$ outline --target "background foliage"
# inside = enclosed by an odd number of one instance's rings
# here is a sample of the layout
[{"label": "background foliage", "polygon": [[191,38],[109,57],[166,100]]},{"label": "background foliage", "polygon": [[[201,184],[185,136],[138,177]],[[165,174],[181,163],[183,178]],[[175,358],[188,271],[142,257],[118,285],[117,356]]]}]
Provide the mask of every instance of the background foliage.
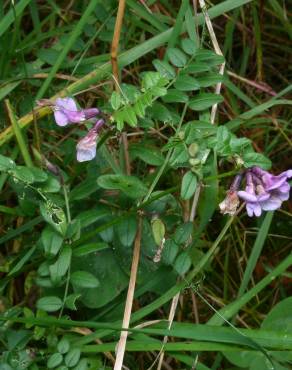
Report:
[{"label": "background foliage", "polygon": [[[0,166],[0,275],[0,369],[111,369],[115,360],[115,348],[119,338],[132,260],[133,246],[139,223],[137,212],[143,219],[141,234],[141,251],[131,324],[124,364],[129,369],[157,367],[159,354],[165,350],[163,367],[167,369],[290,369],[292,360],[291,309],[291,204],[274,213],[270,212],[258,219],[249,219],[244,211],[234,217],[221,216],[218,206],[238,169],[258,165],[277,173],[292,167],[291,156],[290,64],[292,31],[286,2],[279,0],[258,1],[234,0],[207,2],[207,9],[224,56],[214,52],[203,13],[196,1],[127,1],[122,27],[118,58],[121,75],[118,91],[111,70],[110,51],[118,5],[116,1],[78,1],[68,2],[20,0],[13,3],[3,1],[0,7],[0,143],[1,147]],[[62,128],[56,126],[50,107],[36,107],[36,99],[73,95],[81,107],[99,107],[107,123],[99,136],[97,156],[92,162],[80,163],[76,161],[76,141],[87,133],[90,123]],[[172,325],[167,322],[171,300],[180,292],[179,302]],[[219,103],[215,126],[210,123],[211,107]],[[220,95],[214,93],[216,85],[222,81],[223,87]],[[225,74],[220,76],[219,67],[226,60]],[[170,338],[163,344],[165,334]]]}]

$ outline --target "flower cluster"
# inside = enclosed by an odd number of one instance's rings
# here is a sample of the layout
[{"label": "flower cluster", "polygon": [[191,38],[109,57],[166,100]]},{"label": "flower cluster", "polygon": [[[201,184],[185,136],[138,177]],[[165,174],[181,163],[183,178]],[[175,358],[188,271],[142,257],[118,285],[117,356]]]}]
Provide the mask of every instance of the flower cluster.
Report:
[{"label": "flower cluster", "polygon": [[223,202],[221,202],[219,206],[223,214],[229,214],[234,215],[239,205],[239,198],[245,201],[247,213],[250,217],[254,216],[259,217],[262,213],[262,211],[272,211],[281,207],[283,201],[285,201],[289,199],[290,186],[287,180],[292,177],[292,170],[285,171],[277,176],[275,176],[259,167],[255,166],[245,172],[246,185],[245,190],[238,190],[243,176],[242,174],[238,175],[235,179],[228,192],[226,197]]},{"label": "flower cluster", "polygon": [[[77,105],[73,98],[66,97],[64,98],[57,98],[54,103],[49,100],[43,99],[37,103],[41,106],[50,106],[54,113],[54,117],[57,125],[63,127],[71,124],[82,123],[87,120],[95,118],[100,114],[100,110],[96,108],[82,109],[78,109]],[[98,136],[98,132],[104,124],[104,120],[99,118],[96,122],[93,128],[89,130],[86,136],[79,140],[77,144],[77,160],[80,162],[92,160],[96,155],[96,141]]]}]

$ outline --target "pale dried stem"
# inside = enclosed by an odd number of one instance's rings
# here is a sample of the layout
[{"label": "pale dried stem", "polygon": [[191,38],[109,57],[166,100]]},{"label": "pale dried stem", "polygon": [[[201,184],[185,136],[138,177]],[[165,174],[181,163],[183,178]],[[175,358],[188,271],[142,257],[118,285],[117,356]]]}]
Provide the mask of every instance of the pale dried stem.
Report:
[{"label": "pale dried stem", "polygon": [[[130,277],[125,307],[123,320],[122,327],[126,329],[129,328],[131,314],[134,296],[135,287],[139,261],[141,241],[142,227],[142,217],[140,214],[138,217],[138,228],[134,243],[134,248],[132,262]],[[116,360],[114,370],[121,370],[123,366],[123,362],[126,346],[128,331],[122,331],[120,337],[119,341],[117,345],[116,356]]]},{"label": "pale dried stem", "polygon": [[[200,6],[202,10],[205,20],[210,36],[215,52],[219,55],[223,55],[219,45],[213,28],[212,23],[208,14],[205,1],[203,0],[199,0]],[[214,124],[217,111],[218,104],[214,104],[212,107],[210,120],[212,124]],[[222,83],[223,82],[219,82],[216,86],[215,91],[216,94],[220,94]],[[225,66],[225,62],[223,62],[219,70],[219,74],[223,75],[224,73]]]},{"label": "pale dried stem", "polygon": [[[168,329],[170,329],[172,325],[174,318],[176,310],[179,300],[180,293],[178,293],[173,297],[172,301],[168,319],[169,325],[168,324]],[[160,354],[157,370],[161,370],[164,358],[164,352],[162,347],[162,350]],[[165,336],[163,340],[163,347],[164,347],[168,340],[168,336]]]},{"label": "pale dried stem", "polygon": [[252,80],[245,78],[234,73],[230,71],[227,71],[227,74],[232,77],[249,85],[272,96],[276,96],[277,94],[269,85],[263,82],[259,83],[256,82]]}]

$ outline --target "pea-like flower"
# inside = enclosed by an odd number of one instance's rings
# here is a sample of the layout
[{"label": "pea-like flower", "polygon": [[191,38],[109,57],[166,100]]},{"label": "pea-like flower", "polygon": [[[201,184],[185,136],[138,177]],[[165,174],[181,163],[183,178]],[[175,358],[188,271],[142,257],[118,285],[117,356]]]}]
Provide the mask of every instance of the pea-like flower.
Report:
[{"label": "pea-like flower", "polygon": [[88,131],[87,135],[80,140],[79,141],[76,148],[77,150],[77,161],[81,162],[88,161],[89,161],[95,158],[96,154],[96,150],[97,142],[98,132],[103,125],[105,121],[101,119],[96,122],[96,123],[94,127]]},{"label": "pea-like flower", "polygon": [[57,98],[55,102],[53,102],[48,99],[43,99],[37,102],[39,106],[47,106],[51,107],[54,113],[54,117],[56,122],[58,126],[62,126],[63,127],[69,125],[69,124],[80,123],[95,117],[100,113],[99,109],[95,108],[82,109],[78,109],[77,105],[74,99],[70,97],[63,98]]},{"label": "pea-like flower", "polygon": [[75,100],[69,97],[63,98],[57,98],[54,106],[53,107],[55,120],[58,126],[67,126],[68,124],[84,122],[84,121],[97,116],[101,112],[97,108],[93,108],[85,109],[78,110]]}]

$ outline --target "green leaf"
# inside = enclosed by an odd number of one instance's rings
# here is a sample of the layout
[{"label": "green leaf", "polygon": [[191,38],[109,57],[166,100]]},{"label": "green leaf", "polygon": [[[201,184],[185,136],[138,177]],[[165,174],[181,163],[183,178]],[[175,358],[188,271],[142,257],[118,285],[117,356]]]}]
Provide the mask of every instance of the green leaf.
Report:
[{"label": "green leaf", "polygon": [[167,122],[172,120],[172,118],[171,114],[167,108],[162,104],[157,102],[154,102],[151,108],[148,108],[147,113],[148,111],[152,118],[163,122]]},{"label": "green leaf", "polygon": [[103,242],[94,242],[96,243],[92,243],[80,246],[73,249],[73,255],[77,257],[79,256],[83,256],[97,251],[109,248],[109,246],[107,243]]},{"label": "green leaf", "polygon": [[129,125],[133,127],[137,126],[137,119],[136,114],[132,107],[127,107],[122,110],[124,121],[129,124]]},{"label": "green leaf", "polygon": [[179,254],[174,263],[174,269],[181,275],[185,274],[189,269],[191,266],[191,260],[189,256],[186,252],[183,252]]},{"label": "green leaf", "polygon": [[60,341],[57,346],[57,351],[58,349],[59,353],[64,354],[68,352],[70,348],[70,343],[68,339],[64,337],[60,340]]},{"label": "green leaf", "polygon": [[87,370],[88,368],[88,362],[86,358],[84,358],[80,360],[78,364],[74,367],[74,370]]},{"label": "green leaf", "polygon": [[14,161],[8,157],[1,155],[0,156],[0,171],[6,171],[12,169],[16,167],[16,165]]},{"label": "green leaf", "polygon": [[198,61],[202,62],[203,61],[210,66],[221,64],[223,63],[225,59],[224,58],[222,55],[219,55],[212,51],[207,49],[198,49],[195,54],[195,60]]},{"label": "green leaf", "polygon": [[76,301],[81,297],[81,294],[75,293],[71,293],[73,294],[68,295],[65,302],[65,306],[70,309],[76,311],[77,309],[76,305]]},{"label": "green leaf", "polygon": [[130,247],[133,243],[135,238],[137,226],[136,216],[131,216],[125,218],[115,226],[117,233],[118,237],[123,246],[128,247]]},{"label": "green leaf", "polygon": [[168,103],[172,103],[177,102],[186,103],[188,100],[188,95],[185,93],[176,89],[170,89],[166,92],[168,93],[162,98],[164,102]]},{"label": "green leaf", "polygon": [[59,207],[55,205],[50,202],[41,202],[40,205],[40,210],[41,214],[45,220],[47,222],[54,227],[56,231],[58,231],[61,235],[65,236],[67,227],[66,217],[64,211]]},{"label": "green leaf", "polygon": [[272,162],[262,154],[260,153],[253,152],[250,152],[243,154],[244,166],[247,168],[249,168],[253,166],[258,166],[262,168],[263,169],[268,170],[271,168],[272,164]]},{"label": "green leaf", "polygon": [[132,158],[138,157],[139,158],[146,163],[152,165],[156,166],[160,166],[164,163],[164,158],[160,150],[155,147],[151,146],[147,146],[147,144],[143,145],[139,144],[132,144],[130,147],[130,153]]},{"label": "green leaf", "polygon": [[182,39],[181,44],[182,48],[184,52],[190,55],[192,55],[196,52],[197,48],[195,42],[192,40],[188,38],[184,39]]},{"label": "green leaf", "polygon": [[54,193],[59,192],[61,187],[60,183],[57,179],[52,176],[48,176],[48,179],[43,183],[39,185],[39,187],[43,192]]},{"label": "green leaf", "polygon": [[185,73],[193,73],[195,74],[211,70],[208,64],[203,62],[196,62],[198,61],[191,63],[187,66],[185,67],[184,72]]},{"label": "green leaf", "polygon": [[220,74],[212,73],[214,74],[209,74],[205,76],[201,77],[197,77],[197,82],[200,88],[201,87],[209,87],[215,85],[223,80],[223,76]]},{"label": "green leaf", "polygon": [[193,229],[193,224],[192,222],[188,222],[178,226],[175,232],[174,239],[174,241],[178,244],[182,244],[186,243],[189,239],[192,233]]},{"label": "green leaf", "polygon": [[66,273],[70,265],[71,261],[72,251],[71,247],[67,246],[65,247],[64,247],[55,263],[49,267],[51,278],[53,282],[58,282]]},{"label": "green leaf", "polygon": [[53,256],[57,255],[63,243],[63,238],[58,234],[50,227],[46,227],[43,231],[41,236],[41,240],[44,248],[45,254]]},{"label": "green leaf", "polygon": [[158,59],[155,59],[152,63],[159,73],[163,76],[169,79],[171,79],[175,78],[176,74],[174,68],[166,62]]},{"label": "green leaf", "polygon": [[142,197],[147,194],[147,189],[145,185],[137,178],[133,176],[120,175],[116,174],[117,175],[103,175],[99,177],[97,182],[99,186],[105,189],[113,189],[120,190],[128,196],[132,198],[138,198]]},{"label": "green leaf", "polygon": [[197,185],[197,176],[191,171],[189,171],[184,174],[181,185],[181,198],[185,200],[186,200],[190,199],[195,192]]},{"label": "green leaf", "polygon": [[99,286],[100,284],[97,278],[92,274],[86,271],[76,271],[71,274],[70,280],[72,284],[78,287],[87,288],[95,288]]},{"label": "green leaf", "polygon": [[27,167],[23,166],[15,166],[17,167],[13,168],[13,177],[25,183],[31,184],[32,183],[36,180],[35,179],[33,172]]},{"label": "green leaf", "polygon": [[72,267],[72,271],[85,270],[91,273],[99,280],[100,284],[97,288],[83,288],[73,285],[74,292],[81,295],[80,300],[85,306],[93,309],[102,307],[111,301],[121,293],[128,285],[128,275],[121,269],[119,261],[114,251],[110,249],[98,251],[94,256],[94,258],[89,254],[81,257],[73,258]]},{"label": "green leaf", "polygon": [[110,101],[112,108],[115,110],[119,109],[120,106],[122,101],[121,102],[121,97],[120,93],[119,93],[115,91],[114,91],[111,96]]},{"label": "green leaf", "polygon": [[70,191],[69,196],[71,201],[76,200],[81,200],[88,197],[93,193],[98,190],[98,187],[96,182],[97,178],[95,175],[93,178],[88,178],[84,181],[80,183]]},{"label": "green leaf", "polygon": [[47,297],[40,298],[37,302],[37,308],[41,310],[43,310],[47,312],[54,312],[59,310],[62,306],[62,301],[59,297],[53,296],[45,296]]},{"label": "green leaf", "polygon": [[175,259],[178,253],[179,247],[173,240],[169,239],[167,239],[164,245],[164,247],[162,253],[162,262],[166,264],[167,265],[171,265]]},{"label": "green leaf", "polygon": [[76,365],[77,365],[78,362],[80,358],[81,352],[79,348],[75,348],[73,349],[72,349],[66,354],[65,359],[65,363],[68,367],[72,367]]},{"label": "green leaf", "polygon": [[142,88],[146,90],[151,89],[155,87],[161,87],[165,86],[168,82],[168,79],[162,76],[161,75],[160,73],[156,72],[144,72],[143,75],[141,84]]},{"label": "green leaf", "polygon": [[201,87],[200,86],[198,82],[195,78],[190,76],[186,74],[180,74],[174,84],[175,88],[182,91],[192,91],[197,90]]},{"label": "green leaf", "polygon": [[42,170],[36,167],[31,167],[29,168],[33,175],[35,183],[36,182],[43,182],[47,181],[48,177],[48,174]]},{"label": "green leaf", "polygon": [[59,353],[53,353],[49,358],[47,364],[48,369],[52,369],[60,365],[63,360],[63,356]]},{"label": "green leaf", "polygon": [[200,93],[188,103],[191,110],[199,111],[204,110],[209,108],[213,105],[221,102],[224,100],[222,96],[217,94],[209,93]]},{"label": "green leaf", "polygon": [[185,54],[180,50],[176,48],[169,48],[167,51],[167,55],[172,64],[177,67],[183,67],[187,62],[187,58]]}]

